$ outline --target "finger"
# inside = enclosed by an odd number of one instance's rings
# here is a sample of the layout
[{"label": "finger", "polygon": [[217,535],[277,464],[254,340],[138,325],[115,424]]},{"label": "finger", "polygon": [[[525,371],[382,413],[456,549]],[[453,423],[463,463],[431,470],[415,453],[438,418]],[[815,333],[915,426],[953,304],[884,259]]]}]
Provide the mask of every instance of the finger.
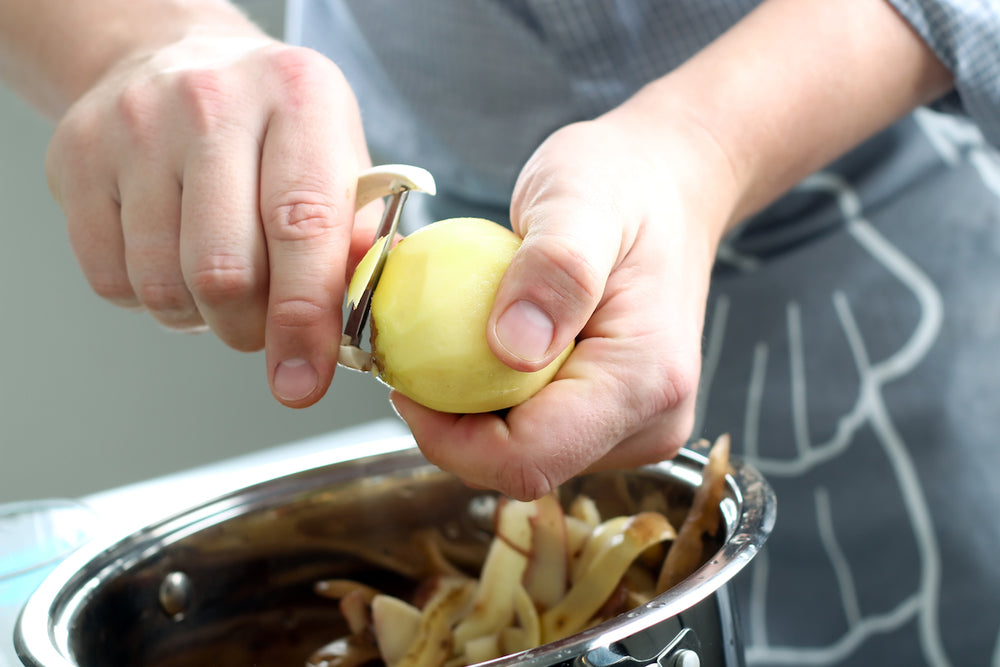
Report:
[{"label": "finger", "polygon": [[[295,64],[299,75],[284,87],[284,102],[271,115],[262,150],[261,187],[261,213],[267,243],[270,278],[268,314],[266,328],[266,354],[272,391],[282,403],[296,408],[311,405],[323,395],[334,373],[341,328],[341,312],[354,211],[353,204],[359,161],[354,137],[363,135],[353,99],[336,99],[327,77],[312,78],[305,61]],[[309,57],[292,52],[297,59]]]},{"label": "finger", "polygon": [[268,279],[267,254],[257,201],[260,153],[258,143],[248,131],[234,129],[227,132],[219,131],[204,139],[199,150],[193,152],[185,165],[179,246],[181,268],[185,282],[202,317],[221,340],[235,349],[246,351],[259,350],[264,346]]},{"label": "finger", "polygon": [[95,293],[114,304],[126,308],[137,308],[141,306],[128,278],[125,259],[125,245],[120,222],[120,210],[114,180],[104,166],[93,161],[87,143],[71,139],[63,128],[58,128],[46,156],[46,171],[52,195],[62,208],[66,218],[68,239],[85,278]]},{"label": "finger", "polygon": [[622,232],[613,220],[599,217],[593,212],[602,208],[557,193],[552,196],[546,195],[531,203],[512,209],[515,229],[524,233],[523,242],[501,282],[488,323],[490,347],[499,359],[516,370],[534,371],[551,362],[576,336],[594,312],[603,295],[606,281],[618,258]]},{"label": "finger", "polygon": [[123,170],[121,217],[121,225],[125,241],[125,258],[129,279],[140,301],[155,319],[168,328],[185,331],[203,330],[205,324],[186,285],[179,262],[181,199],[181,188],[173,172],[163,167],[156,160],[149,160],[144,166],[134,165]]},{"label": "finger", "polygon": [[689,441],[693,423],[693,410],[663,415],[650,424],[616,444],[607,454],[587,467],[586,472],[630,469],[671,459],[675,457],[680,449]]},{"label": "finger", "polygon": [[[473,485],[496,489],[505,495],[520,500],[531,500],[543,496],[577,472],[586,468],[605,454],[598,433],[605,430],[590,410],[577,410],[580,403],[573,388],[553,383],[534,396],[530,401],[510,410],[504,418],[494,413],[455,415],[430,411],[397,394],[391,394],[394,407],[407,423],[418,445],[428,460]],[[562,399],[558,411],[542,422],[534,406],[550,405],[553,393]],[[574,380],[564,379],[567,384]]]},{"label": "finger", "polygon": [[[517,499],[527,500],[539,497],[583,470],[648,463],[672,456],[688,436],[694,416],[691,393],[666,398],[651,378],[613,376],[604,369],[625,367],[636,356],[630,346],[603,339],[587,339],[574,352],[552,383],[523,404],[511,409],[504,419],[494,414],[454,415],[431,411],[394,392],[391,396],[395,408],[407,424],[427,459],[474,485],[490,487]],[[650,358],[647,369],[651,375],[670,372]],[[673,409],[663,409],[671,400]],[[620,452],[614,445],[626,444]]]}]

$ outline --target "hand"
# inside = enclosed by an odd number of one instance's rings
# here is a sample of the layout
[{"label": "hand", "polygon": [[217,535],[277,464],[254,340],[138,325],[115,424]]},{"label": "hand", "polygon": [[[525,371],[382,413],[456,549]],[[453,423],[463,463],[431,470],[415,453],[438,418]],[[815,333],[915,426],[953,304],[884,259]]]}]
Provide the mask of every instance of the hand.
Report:
[{"label": "hand", "polygon": [[392,398],[428,459],[475,485],[493,488],[520,499],[535,498],[586,469],[629,467],[672,457],[686,441],[692,429],[701,353],[700,342],[710,271],[726,218],[726,184],[705,157],[712,149],[695,139],[696,132],[665,133],[656,141],[635,131],[641,124],[634,114],[623,111],[558,130],[538,150],[521,173],[511,207],[514,229],[525,239],[499,290],[487,333],[492,350],[507,365],[525,371],[539,369],[576,337],[576,348],[551,384],[503,417],[493,414],[456,416],[430,411],[395,393]]},{"label": "hand", "polygon": [[[167,328],[189,331],[210,328],[229,346],[245,352],[265,348],[269,382],[275,396],[288,406],[303,407],[317,401],[327,389],[334,371],[354,217],[354,188],[358,171],[370,165],[355,98],[337,67],[315,52],[284,45],[259,34],[202,33],[118,63],[69,109],[55,131],[46,163],[51,188],[66,214],[70,241],[87,280],[98,294],[120,306],[145,309]],[[354,251],[371,242],[370,230],[357,236]]]},{"label": "hand", "polygon": [[[515,189],[511,213],[524,244],[501,284],[487,335],[493,352],[511,367],[530,370],[545,364],[579,332],[578,345],[552,384],[502,418],[495,415],[452,416],[432,413],[397,395],[392,399],[429,459],[476,485],[491,487],[518,498],[535,498],[585,469],[632,466],[672,456],[690,434],[700,362],[700,336],[710,271],[719,239],[730,225],[753,214],[801,179],[904,113],[945,93],[951,86],[951,74],[889,3],[831,3],[820,0],[769,0],[678,68],[645,86],[623,105],[596,120],[564,127],[547,140],[527,164]],[[894,68],[872,68],[871,62],[894,62]]]}]

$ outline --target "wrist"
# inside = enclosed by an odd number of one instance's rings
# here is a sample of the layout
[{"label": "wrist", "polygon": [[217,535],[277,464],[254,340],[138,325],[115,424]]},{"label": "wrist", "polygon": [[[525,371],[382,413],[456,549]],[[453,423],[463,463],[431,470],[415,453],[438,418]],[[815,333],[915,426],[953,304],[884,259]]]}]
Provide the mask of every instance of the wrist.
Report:
[{"label": "wrist", "polygon": [[128,68],[130,64],[148,59],[161,50],[186,42],[192,45],[202,44],[209,45],[217,39],[223,43],[238,40],[270,41],[271,39],[235,7],[224,2],[209,2],[195,8],[170,6],[162,15],[156,29],[136,29],[136,21],[124,18],[108,29],[109,43],[102,56],[95,64],[93,70],[94,76],[77,91],[77,96],[81,95],[117,69]]},{"label": "wrist", "polygon": [[887,2],[831,3],[821,0],[767,0],[737,25],[671,73],[647,85],[621,107],[622,112],[638,114],[650,136],[684,134],[683,140],[700,145],[699,163],[717,163],[706,175],[725,185],[718,194],[727,209],[725,225],[730,226],[760,210],[804,178],[919,105],[943,95],[951,86],[951,75],[899,14]]},{"label": "wrist", "polygon": [[[73,103],[124,63],[138,60],[168,45],[200,32],[266,38],[265,34],[237,8],[224,0],[207,0],[200,2],[109,0],[93,3],[65,3],[40,0],[36,3],[9,3],[0,10],[0,74],[32,104],[51,119],[58,119]],[[16,27],[18,31],[6,30],[3,24]]]},{"label": "wrist", "polygon": [[647,87],[620,106],[606,114],[600,119],[617,125],[640,138],[631,144],[640,146],[645,155],[643,165],[655,172],[655,177],[649,180],[662,192],[653,196],[675,198],[683,203],[683,219],[699,225],[707,256],[714,258],[715,250],[728,229],[735,225],[743,189],[737,165],[711,126],[704,123],[695,110],[681,97]]}]

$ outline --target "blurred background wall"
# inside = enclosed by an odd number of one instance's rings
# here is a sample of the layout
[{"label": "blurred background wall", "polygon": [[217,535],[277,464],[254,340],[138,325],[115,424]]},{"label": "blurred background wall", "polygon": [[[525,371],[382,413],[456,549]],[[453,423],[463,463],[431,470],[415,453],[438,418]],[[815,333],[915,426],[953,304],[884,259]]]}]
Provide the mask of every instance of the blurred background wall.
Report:
[{"label": "blurred background wall", "polygon": [[[63,216],[48,192],[44,171],[44,155],[52,127],[11,93],[0,86],[0,502],[52,496],[76,496],[148,478],[392,415],[384,387],[368,376],[341,370],[326,397],[314,407],[298,411],[279,406],[267,390],[263,353],[245,354],[230,350],[209,334],[191,336],[164,331],[149,316],[120,310],[95,296],[83,279],[67,241]],[[272,0],[248,0],[240,4],[273,34],[281,34],[283,3]]]}]

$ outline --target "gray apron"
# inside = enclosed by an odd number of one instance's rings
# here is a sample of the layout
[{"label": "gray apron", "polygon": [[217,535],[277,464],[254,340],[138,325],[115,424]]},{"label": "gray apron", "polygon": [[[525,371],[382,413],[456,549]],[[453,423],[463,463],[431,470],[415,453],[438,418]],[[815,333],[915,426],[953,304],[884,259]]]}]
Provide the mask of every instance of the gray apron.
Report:
[{"label": "gray apron", "polygon": [[[732,433],[737,453],[759,467],[776,489],[779,505],[777,528],[762,555],[736,580],[748,665],[874,665],[1000,667],[1000,239],[1000,165],[979,134],[966,122],[922,110],[866,143],[736,230],[720,248],[705,325],[705,359],[695,437]],[[635,3],[462,0],[423,2],[292,0],[290,38],[325,52],[341,66],[356,89],[375,160],[416,163],[433,171],[442,194],[434,198],[411,198],[410,226],[456,214],[506,219],[510,191],[522,163],[553,128],[603,112],[679,63],[755,5],[756,1],[692,0]]]}]

